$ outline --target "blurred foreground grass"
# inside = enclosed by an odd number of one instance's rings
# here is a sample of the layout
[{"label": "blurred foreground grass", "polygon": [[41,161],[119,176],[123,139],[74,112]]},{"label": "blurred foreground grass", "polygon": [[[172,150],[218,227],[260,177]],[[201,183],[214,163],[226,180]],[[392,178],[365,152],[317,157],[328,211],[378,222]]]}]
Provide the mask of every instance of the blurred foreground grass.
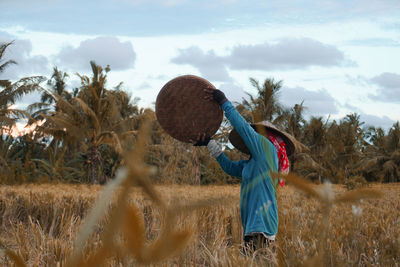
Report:
[{"label": "blurred foreground grass", "polygon": [[[313,265],[321,245],[320,239],[324,238],[325,250],[324,261],[327,266],[399,266],[400,256],[400,184],[371,185],[371,187],[383,193],[382,198],[333,205],[329,215],[329,225],[324,226],[323,209],[316,199],[307,196],[290,185],[279,189],[278,196],[280,219],[279,232],[277,238],[281,259],[279,265]],[[93,205],[103,187],[95,185],[91,186],[85,185],[45,184],[40,185],[0,186],[0,246],[16,253],[28,266],[65,266],[67,257],[72,253],[75,238],[82,220]],[[276,264],[263,258],[245,258],[239,253],[242,240],[239,207],[239,186],[203,186],[167,185],[154,187],[165,206],[173,207],[200,200],[212,200],[206,205],[189,213],[178,214],[173,226],[177,229],[185,229],[190,228],[193,232],[190,240],[179,255],[168,258],[154,264],[154,266],[243,266],[251,264],[263,266]],[[148,243],[156,240],[163,228],[163,210],[138,187],[133,187],[129,193],[128,202],[135,206],[145,226],[145,237]],[[83,255],[89,258],[104,245],[101,236],[104,231],[104,227],[111,219],[106,215],[96,226],[87,243]],[[132,266],[138,263],[134,257],[127,257],[122,251],[105,259],[105,266]],[[5,255],[0,255],[0,266],[14,266],[15,262]],[[347,191],[344,187],[332,185],[332,191],[339,195]],[[327,229],[326,236],[322,236],[320,224]],[[223,204],[217,201],[213,204],[212,199],[227,199]],[[118,235],[113,238],[124,239],[124,235]],[[324,185],[314,186],[317,190]]]}]

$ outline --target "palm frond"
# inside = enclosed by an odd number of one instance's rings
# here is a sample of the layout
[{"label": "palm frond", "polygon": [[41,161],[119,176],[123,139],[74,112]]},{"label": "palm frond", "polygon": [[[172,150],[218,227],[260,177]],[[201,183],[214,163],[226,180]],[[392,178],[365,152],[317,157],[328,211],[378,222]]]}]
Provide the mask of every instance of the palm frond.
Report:
[{"label": "palm frond", "polygon": [[68,119],[60,116],[49,116],[42,114],[43,117],[47,120],[52,122],[59,128],[54,128],[58,131],[62,130],[60,131],[68,132],[68,133],[76,138],[81,137],[85,133],[84,129],[82,129],[81,125],[76,125]]},{"label": "palm frond", "polygon": [[15,119],[16,117],[17,119],[22,118],[26,118],[31,119],[31,115],[27,112],[25,110],[13,109],[8,109],[3,113],[8,116],[13,115]]},{"label": "palm frond", "polygon": [[88,115],[90,117],[90,121],[94,122],[94,126],[97,131],[100,132],[101,130],[101,126],[98,120],[98,118],[96,114],[83,100],[78,97],[72,99],[77,102],[84,113]]},{"label": "palm frond", "polygon": [[13,64],[17,64],[17,62],[13,60],[9,60],[0,65],[0,73],[4,72],[4,71],[8,66]]},{"label": "palm frond", "polygon": [[[38,111],[39,110],[49,110],[50,106],[50,104],[42,102],[38,102],[36,103],[30,104],[26,109],[27,112],[31,114]],[[44,111],[43,113],[45,113]]]},{"label": "palm frond", "polygon": [[33,76],[31,77],[27,77],[23,78],[16,82],[11,85],[12,91],[11,95],[14,101],[18,100],[21,97],[26,94],[31,93],[38,90],[42,90],[42,88],[39,84],[46,80],[46,78],[42,76]]},{"label": "palm frond", "polygon": [[102,132],[98,137],[98,142],[101,143],[104,141],[105,141],[110,144],[114,147],[117,153],[122,154],[123,149],[122,148],[119,136],[113,131]]},{"label": "palm frond", "polygon": [[[2,59],[4,55],[7,48],[15,42],[13,41],[6,43],[1,43],[0,46],[0,60]],[[7,61],[1,64],[0,67],[0,73],[4,72],[5,68],[12,64],[17,64],[17,62],[13,60],[7,60]],[[1,83],[0,85],[1,87]]]}]

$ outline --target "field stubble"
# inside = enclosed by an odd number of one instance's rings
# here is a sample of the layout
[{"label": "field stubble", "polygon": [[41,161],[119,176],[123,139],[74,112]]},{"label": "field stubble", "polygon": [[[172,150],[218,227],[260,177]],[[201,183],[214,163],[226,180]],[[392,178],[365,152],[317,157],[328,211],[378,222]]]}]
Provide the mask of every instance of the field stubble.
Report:
[{"label": "field stubble", "polygon": [[[333,205],[329,213],[329,218],[324,218],[324,207],[315,199],[307,196],[290,185],[278,190],[279,217],[280,223],[277,238],[279,260],[268,261],[262,257],[245,257],[240,254],[241,239],[242,241],[239,208],[239,186],[195,186],[179,185],[157,186],[155,188],[165,205],[172,207],[199,200],[226,199],[223,203],[216,201],[187,213],[179,214],[174,224],[175,229],[191,229],[192,234],[189,241],[178,256],[174,256],[154,264],[156,266],[164,265],[189,266],[263,266],[276,264],[294,266],[315,264],[322,261],[328,266],[399,266],[400,254],[400,184],[388,184],[384,185],[373,185],[372,188],[383,192],[383,197],[378,199],[365,199],[352,203],[340,203]],[[49,184],[43,185],[0,186],[0,247],[14,252],[27,264],[33,266],[64,266],[74,247],[74,243],[80,224],[102,190],[101,186]],[[129,194],[129,202],[136,207],[146,229],[145,238],[148,242],[154,241],[162,233],[164,212],[138,187],[133,187]],[[84,256],[89,257],[105,245],[101,237],[104,227],[110,219],[108,215],[97,224],[86,245]],[[128,266],[138,264],[134,257],[128,257],[122,252],[108,256],[106,262],[106,266]],[[1,266],[13,266],[14,262],[10,259],[10,255],[0,255]],[[340,186],[333,186],[333,192],[339,195],[347,190]],[[125,239],[122,234],[115,238]],[[317,257],[323,254],[323,259]]]}]

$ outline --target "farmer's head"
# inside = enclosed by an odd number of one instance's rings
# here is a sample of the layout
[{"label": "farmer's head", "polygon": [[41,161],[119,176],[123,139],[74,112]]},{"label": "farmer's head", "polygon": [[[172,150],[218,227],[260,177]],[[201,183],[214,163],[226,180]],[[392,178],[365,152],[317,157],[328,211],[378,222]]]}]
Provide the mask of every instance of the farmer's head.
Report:
[{"label": "farmer's head", "polygon": [[[279,172],[287,173],[289,169],[289,162],[287,157],[293,154],[295,150],[295,147],[291,136],[285,132],[280,130],[274,126],[271,122],[267,121],[263,121],[251,125],[255,130],[255,131],[264,136],[275,146],[278,155],[279,161]],[[233,129],[229,135],[229,139],[236,148],[242,152],[251,156],[251,154],[249,150],[240,136],[237,131]]]}]

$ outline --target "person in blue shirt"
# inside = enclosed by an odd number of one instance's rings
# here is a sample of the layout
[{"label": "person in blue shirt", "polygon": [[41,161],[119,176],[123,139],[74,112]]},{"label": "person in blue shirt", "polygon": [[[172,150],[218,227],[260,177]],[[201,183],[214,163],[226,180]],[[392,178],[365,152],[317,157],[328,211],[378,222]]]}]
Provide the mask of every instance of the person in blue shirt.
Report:
[{"label": "person in blue shirt", "polygon": [[245,120],[226,97],[224,93],[217,89],[205,88],[206,99],[217,102],[222,108],[227,118],[240,138],[239,143],[242,142],[250,156],[249,160],[232,161],[224,154],[217,143],[203,134],[199,134],[198,140],[192,141],[195,146],[207,146],[211,154],[217,161],[222,169],[229,175],[241,178],[240,203],[240,211],[245,247],[253,251],[267,246],[274,242],[278,229],[278,209],[276,197],[276,188],[279,180],[272,178],[271,172],[277,172],[282,171],[282,166],[286,166],[284,172],[288,171],[289,164],[284,147],[288,145],[292,153],[294,150],[294,146],[287,134],[280,131],[271,124],[267,122],[263,122],[258,125],[266,126],[260,128],[249,124]]}]

